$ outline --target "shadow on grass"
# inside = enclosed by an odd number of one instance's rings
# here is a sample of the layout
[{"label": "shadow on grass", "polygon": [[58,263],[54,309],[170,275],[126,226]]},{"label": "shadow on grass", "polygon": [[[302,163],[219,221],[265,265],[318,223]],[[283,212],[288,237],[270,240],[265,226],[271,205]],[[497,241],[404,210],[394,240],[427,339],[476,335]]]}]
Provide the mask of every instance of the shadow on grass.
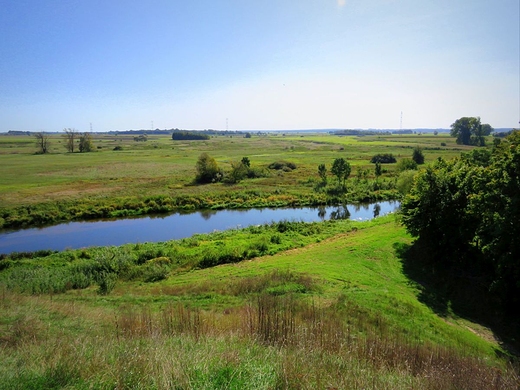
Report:
[{"label": "shadow on grass", "polygon": [[[512,360],[519,361],[520,355],[520,322],[518,314],[514,315],[508,315],[501,310],[500,306],[488,290],[487,285],[483,280],[459,269],[447,266],[434,257],[432,250],[418,240],[412,244],[394,243],[394,251],[403,264],[403,272],[419,289],[418,299],[429,307],[440,316],[445,317],[452,314],[482,325],[490,329],[504,350],[513,356]],[[504,355],[499,350],[496,355]]]}]

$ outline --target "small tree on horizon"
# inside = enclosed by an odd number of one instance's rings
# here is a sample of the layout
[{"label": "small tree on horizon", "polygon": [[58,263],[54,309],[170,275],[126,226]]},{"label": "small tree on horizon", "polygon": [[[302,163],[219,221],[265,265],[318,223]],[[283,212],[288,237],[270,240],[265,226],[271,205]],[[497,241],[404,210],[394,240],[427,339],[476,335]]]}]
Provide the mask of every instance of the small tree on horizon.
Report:
[{"label": "small tree on horizon", "polygon": [[75,142],[76,137],[77,138],[78,134],[77,130],[73,128],[65,128],[62,130],[66,133],[62,135],[64,137],[66,141],[65,146],[68,152],[72,153],[74,152]]},{"label": "small tree on horizon", "polygon": [[43,132],[39,132],[34,134],[34,136],[36,140],[36,145],[38,149],[37,153],[40,154],[45,154],[49,152],[50,142],[50,137],[47,133]]}]

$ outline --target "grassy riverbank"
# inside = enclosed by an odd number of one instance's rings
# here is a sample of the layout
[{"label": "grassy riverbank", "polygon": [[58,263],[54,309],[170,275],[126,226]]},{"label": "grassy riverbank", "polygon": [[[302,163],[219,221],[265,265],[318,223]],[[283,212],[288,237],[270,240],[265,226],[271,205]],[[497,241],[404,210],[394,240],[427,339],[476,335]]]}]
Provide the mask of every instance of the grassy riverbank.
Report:
[{"label": "grassy riverbank", "polygon": [[190,388],[269,389],[273,388],[474,389],[512,389],[519,385],[518,371],[507,363],[509,353],[489,328],[460,316],[456,309],[449,309],[440,316],[432,303],[436,294],[426,279],[416,280],[405,272],[409,259],[402,257],[412,240],[390,215],[368,222],[335,221],[313,224],[283,223],[197,236],[179,241],[16,256],[2,260],[0,279],[2,318],[0,325],[0,389],[49,388],[138,388],[145,389]]},{"label": "grassy riverbank", "polygon": [[[36,155],[33,138],[26,136],[0,136],[0,162],[3,168],[0,173],[0,227],[28,226],[62,221],[146,214],[186,209],[254,207],[327,204],[339,201],[338,197],[314,191],[319,180],[317,169],[319,164],[326,164],[329,169],[335,158],[344,157],[352,166],[351,178],[347,181],[346,197],[349,202],[390,199],[398,196],[395,188],[396,164],[383,164],[383,174],[376,183],[371,156],[382,153],[392,153],[397,159],[410,158],[414,147],[422,147],[427,163],[441,156],[449,159],[467,148],[456,145],[453,138],[442,135],[393,135],[362,137],[343,137],[328,135],[279,135],[259,136],[255,135],[251,138],[217,136],[205,141],[173,141],[167,136],[149,136],[146,142],[135,142],[132,136],[94,135],[94,153],[67,153],[61,136],[51,136],[50,154]],[[248,156],[252,168],[262,172],[262,177],[247,179],[235,184],[217,183],[194,186],[195,164],[199,155],[204,152],[214,157],[224,172],[229,171],[232,163]],[[271,163],[284,160],[294,163],[297,168],[289,172],[267,168]],[[358,171],[365,174],[358,179]]]}]

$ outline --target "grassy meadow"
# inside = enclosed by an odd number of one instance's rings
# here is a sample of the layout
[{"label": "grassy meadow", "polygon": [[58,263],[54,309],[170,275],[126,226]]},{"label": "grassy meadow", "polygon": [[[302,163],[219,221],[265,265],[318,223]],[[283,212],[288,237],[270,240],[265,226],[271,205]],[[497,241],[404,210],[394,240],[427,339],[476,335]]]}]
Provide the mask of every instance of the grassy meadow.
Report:
[{"label": "grassy meadow", "polygon": [[[3,168],[0,173],[0,228],[48,224],[62,221],[168,212],[182,209],[227,208],[302,205],[318,205],[338,201],[314,190],[319,180],[317,169],[319,164],[326,164],[329,170],[334,158],[343,157],[352,165],[351,177],[347,182],[347,201],[360,201],[392,199],[397,197],[395,164],[383,164],[383,174],[376,187],[374,183],[374,164],[370,163],[371,156],[381,153],[392,153],[398,160],[411,157],[415,146],[422,146],[427,164],[438,157],[451,158],[469,147],[456,145],[454,139],[445,135],[390,135],[359,137],[342,137],[325,134],[292,134],[245,137],[241,136],[216,136],[206,141],[174,141],[168,136],[149,136],[147,142],[138,142],[130,135],[93,134],[94,153],[67,153],[65,146],[65,139],[59,135],[50,136],[50,154],[38,155],[33,137],[0,135],[0,162]],[[262,173],[261,177],[243,180],[235,184],[217,183],[194,186],[196,160],[203,151],[211,154],[224,172],[229,171],[232,163],[248,156],[252,168]],[[290,161],[298,166],[294,171],[271,170],[267,167],[275,161]],[[360,170],[366,170],[363,180],[353,180]]]},{"label": "grassy meadow", "polygon": [[[46,389],[50,388],[107,389],[436,389],[516,389],[519,384],[519,372],[511,362],[512,356],[489,328],[462,317],[452,310],[441,315],[421,299],[426,283],[410,279],[403,270],[402,250],[410,245],[411,239],[390,215],[367,222],[335,221],[312,224],[289,222],[197,236],[179,241],[76,250],[3,258],[0,279],[2,315],[0,325],[0,389]],[[229,253],[242,253],[249,250],[259,256],[243,260],[230,257]]]},{"label": "grassy meadow", "polygon": [[[165,242],[0,255],[0,389],[409,389],[520,389],[518,330],[491,320],[494,308],[483,305],[477,286],[446,292],[438,278],[420,267],[428,254],[417,249],[396,216],[388,215],[365,222],[338,220],[310,223],[288,221],[199,235]],[[396,198],[397,164],[383,164],[383,177],[375,178],[371,156],[391,152],[397,159],[410,158],[414,147],[421,146],[427,163],[439,157],[449,159],[471,148],[459,146],[448,135],[387,135],[364,137],[341,137],[324,134],[215,137],[205,141],[173,141],[167,136],[149,136],[146,142],[135,142],[132,136],[94,135],[94,153],[67,153],[61,136],[52,136],[50,154],[36,155],[33,138],[26,136],[0,136],[0,221],[4,227],[139,213],[166,212],[177,209],[324,204],[332,200],[316,190],[318,164],[331,165],[335,158],[343,157],[354,167],[347,184],[347,201]],[[202,151],[212,155],[224,171],[231,169],[231,163],[248,156],[252,168],[264,171],[264,176],[235,183],[194,184],[195,164]],[[289,171],[268,170],[269,163],[288,160],[298,167]],[[365,176],[358,177],[357,170],[369,170]]]}]

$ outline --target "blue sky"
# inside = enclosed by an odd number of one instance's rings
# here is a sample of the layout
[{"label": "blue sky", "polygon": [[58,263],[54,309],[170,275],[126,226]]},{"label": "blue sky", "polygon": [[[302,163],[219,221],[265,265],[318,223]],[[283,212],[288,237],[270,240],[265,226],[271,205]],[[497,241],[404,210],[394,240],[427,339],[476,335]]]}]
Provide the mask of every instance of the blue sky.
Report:
[{"label": "blue sky", "polygon": [[0,0],[0,130],[58,131],[69,127],[88,132],[91,122],[94,131],[145,129],[153,128],[216,129],[230,129],[399,128],[401,113],[403,128],[446,128],[461,116],[477,116],[494,127],[517,127],[520,119],[520,13],[518,0],[208,0],[61,0]]}]

